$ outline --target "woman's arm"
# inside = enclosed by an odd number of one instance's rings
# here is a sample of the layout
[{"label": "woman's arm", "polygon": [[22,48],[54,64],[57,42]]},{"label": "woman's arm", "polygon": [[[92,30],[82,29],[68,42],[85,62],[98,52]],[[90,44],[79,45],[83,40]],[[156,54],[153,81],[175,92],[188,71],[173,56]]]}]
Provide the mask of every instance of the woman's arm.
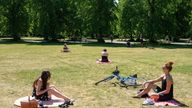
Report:
[{"label": "woman's arm", "polygon": [[48,91],[48,88],[44,90],[41,90],[42,85],[42,81],[40,80],[38,80],[37,83],[36,91],[36,95],[40,95]]},{"label": "woman's arm", "polygon": [[163,75],[161,76],[160,77],[153,80],[152,79],[152,83],[154,83],[162,81],[164,76]]},{"label": "woman's arm", "polygon": [[145,83],[155,83],[161,81],[162,81],[164,76],[163,75],[161,76],[160,77],[153,80],[150,80]]}]

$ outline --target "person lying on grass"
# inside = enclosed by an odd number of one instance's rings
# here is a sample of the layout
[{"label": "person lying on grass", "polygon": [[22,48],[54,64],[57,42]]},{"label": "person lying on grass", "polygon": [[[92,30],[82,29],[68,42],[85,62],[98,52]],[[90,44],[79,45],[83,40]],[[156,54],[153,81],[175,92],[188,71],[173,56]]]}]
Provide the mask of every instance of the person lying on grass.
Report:
[{"label": "person lying on grass", "polygon": [[[162,66],[163,73],[159,78],[152,80],[146,81],[143,85],[144,89],[142,90],[135,96],[133,97],[136,98],[147,97],[149,92],[150,92],[151,88],[152,89],[156,92],[155,93],[150,95],[150,97],[156,101],[165,101],[173,99],[173,79],[170,73],[172,69],[173,62],[169,62]],[[154,84],[161,81],[162,83],[162,88],[158,87],[160,86],[158,86]]]},{"label": "person lying on grass", "polygon": [[70,52],[69,48],[68,48],[66,43],[64,43],[63,51],[62,49],[61,52]]},{"label": "person lying on grass", "polygon": [[43,71],[40,77],[39,77],[34,81],[33,86],[33,91],[32,96],[39,100],[44,101],[50,100],[51,99],[51,95],[53,95],[59,98],[61,98],[68,102],[73,102],[73,100],[68,97],[64,95],[62,95],[62,94],[54,85],[50,85],[48,81],[49,81],[51,77],[51,73],[48,71]]},{"label": "person lying on grass", "polygon": [[101,60],[98,61],[102,62],[109,62],[108,58],[108,54],[107,49],[103,49],[103,51],[101,53]]}]

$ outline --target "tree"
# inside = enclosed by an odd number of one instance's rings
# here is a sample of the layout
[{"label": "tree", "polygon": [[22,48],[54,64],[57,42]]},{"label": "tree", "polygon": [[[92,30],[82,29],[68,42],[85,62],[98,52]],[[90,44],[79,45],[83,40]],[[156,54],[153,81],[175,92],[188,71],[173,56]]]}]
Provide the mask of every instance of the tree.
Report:
[{"label": "tree", "polygon": [[5,1],[0,1],[0,34],[1,36],[5,34],[6,30],[6,18],[4,14],[5,14],[5,10],[4,5]]},{"label": "tree", "polygon": [[69,35],[70,36],[72,40],[76,40],[81,38],[80,35],[82,35],[83,29],[82,30],[83,26],[83,20],[81,14],[78,12],[82,11],[80,10],[80,6],[77,6],[81,4],[78,4],[82,2],[81,1],[75,0],[70,0],[68,7],[68,15],[66,17],[65,27],[66,35]]},{"label": "tree", "polygon": [[48,39],[55,40],[56,40],[58,35],[59,34],[64,31],[64,22],[66,22],[66,17],[68,13],[67,4],[68,6],[68,0],[33,0],[34,5],[35,3],[34,8],[38,13],[37,17],[38,15],[39,19],[38,17],[39,24],[38,25],[38,30],[39,34],[41,34],[44,38],[44,40],[50,40]]},{"label": "tree", "polygon": [[73,40],[79,39],[83,36],[90,36],[93,38],[97,38],[98,42],[104,42],[104,36],[108,36],[112,34],[122,34],[131,38],[131,39],[143,37],[147,39],[151,42],[156,42],[160,39],[168,36],[177,40],[178,39],[183,37],[186,38],[190,36],[192,30],[191,29],[192,21],[191,20],[192,0],[120,0],[117,3],[116,0],[84,0],[83,2],[80,0],[0,0],[0,35],[12,36],[15,40],[19,40],[22,35],[41,36],[46,40],[56,40],[62,36],[67,36]]},{"label": "tree", "polygon": [[146,19],[146,10],[144,6],[145,2],[140,0],[123,0],[125,1],[120,1],[120,8],[121,12],[120,17],[120,25],[121,33],[122,31],[123,35],[127,35],[127,33],[132,41],[133,39],[133,35],[137,33],[138,34],[143,34],[143,28],[145,24],[144,22]]},{"label": "tree", "polygon": [[91,2],[91,6],[90,23],[89,21],[92,33],[97,34],[97,38],[98,42],[102,42],[101,43],[105,42],[103,38],[103,35],[106,34],[112,34],[110,33],[114,31],[112,31],[115,23],[114,23],[117,18],[116,14],[115,12],[117,8],[117,4],[116,4],[115,0],[93,0],[89,2]]},{"label": "tree", "polygon": [[157,40],[163,37],[168,36],[175,37],[176,35],[177,25],[176,20],[175,13],[177,9],[178,8],[176,8],[180,0],[163,0],[165,1],[159,0],[147,0],[148,8],[147,7],[148,12],[147,19],[147,24],[146,28],[147,38],[149,38],[149,41],[155,43],[153,42],[157,42]]},{"label": "tree", "polygon": [[190,15],[192,11],[192,1],[190,0],[183,0],[178,4],[177,8],[177,12],[176,10],[175,14],[177,26],[177,27],[176,36],[177,34],[176,40],[177,40],[181,37],[186,37],[188,32],[189,30],[190,32],[190,24],[189,26],[190,22]]},{"label": "tree", "polygon": [[25,5],[26,7],[27,2],[24,0],[5,0],[7,1],[3,1],[2,4],[3,12],[2,12],[4,17],[6,18],[6,25],[5,23],[6,27],[6,30],[8,35],[12,36],[14,40],[20,40],[20,36],[23,35],[24,35],[28,32],[29,24],[28,19],[28,15]]}]

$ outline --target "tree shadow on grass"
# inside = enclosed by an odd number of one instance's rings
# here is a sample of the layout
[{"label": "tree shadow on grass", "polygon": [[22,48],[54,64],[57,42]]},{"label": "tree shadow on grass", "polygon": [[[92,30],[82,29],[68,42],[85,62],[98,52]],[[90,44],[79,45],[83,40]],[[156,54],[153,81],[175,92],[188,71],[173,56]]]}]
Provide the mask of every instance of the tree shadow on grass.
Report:
[{"label": "tree shadow on grass", "polygon": [[182,48],[190,48],[188,49],[192,48],[192,45],[181,45],[167,44],[151,44],[150,46],[149,44],[149,48],[151,45],[151,47],[158,48],[173,49]]},{"label": "tree shadow on grass", "polygon": [[[124,44],[118,43],[100,43],[96,42],[92,42],[90,43],[86,43],[82,44],[82,46],[95,47],[128,47]],[[131,48],[131,47],[130,46],[130,48]]]},{"label": "tree shadow on grass", "polygon": [[[3,44],[11,44],[9,45],[14,44],[19,44],[34,45],[39,45],[43,46],[52,45],[62,45],[65,43],[63,42],[55,41],[51,41],[37,40],[25,40],[15,41],[11,39],[1,39],[0,41],[0,45]],[[75,43],[73,44],[72,42],[71,44],[75,45]]]},{"label": "tree shadow on grass", "polygon": [[[155,48],[173,49],[182,48],[187,48],[191,49],[192,47],[192,45],[182,45],[166,44],[147,44],[142,47],[140,44],[134,44],[130,46],[132,47],[127,47],[126,44],[120,43],[105,43],[91,42],[87,43],[75,42],[65,42],[68,43],[70,45],[80,45],[90,47],[112,47],[119,48],[117,47],[128,48],[146,48],[155,50]],[[19,44],[36,45],[40,45],[44,46],[51,45],[63,45],[64,42],[62,42],[56,41],[58,42],[48,41],[38,40],[32,41],[34,40],[30,41],[22,40],[18,41],[14,41],[10,39],[1,39],[0,41],[0,45],[3,44]]]},{"label": "tree shadow on grass", "polygon": [[94,42],[96,43],[90,43],[82,44],[82,46],[86,46],[97,47],[118,47],[133,48],[144,48],[153,49],[154,50],[156,48],[161,48],[170,49],[185,48],[192,48],[192,45],[180,45],[166,44],[149,44],[142,47],[140,44],[135,44],[130,46],[132,47],[127,47],[126,44],[118,43],[98,43]]}]

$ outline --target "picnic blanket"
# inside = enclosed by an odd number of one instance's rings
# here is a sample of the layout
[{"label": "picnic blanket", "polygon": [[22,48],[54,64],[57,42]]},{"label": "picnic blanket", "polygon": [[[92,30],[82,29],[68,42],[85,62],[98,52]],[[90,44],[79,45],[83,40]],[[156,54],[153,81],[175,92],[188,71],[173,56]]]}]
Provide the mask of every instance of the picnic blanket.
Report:
[{"label": "picnic blanket", "polygon": [[[63,99],[55,97],[56,96],[52,96],[51,100],[47,101],[43,101],[43,103],[44,107],[48,107],[48,108],[52,107],[56,107],[64,103],[65,101]],[[25,96],[20,98],[16,100],[15,99],[14,105],[20,107],[21,105],[21,101],[27,101],[28,100],[28,96]],[[35,98],[31,97],[30,96],[30,100],[33,100]]]},{"label": "picnic blanket", "polygon": [[110,62],[101,62],[101,60],[97,60],[96,63],[99,64],[109,64],[113,62],[110,60],[108,61]]},{"label": "picnic blanket", "polygon": [[154,105],[159,107],[164,106],[169,106],[176,107],[183,106],[187,106],[178,101],[174,99],[171,100],[167,101],[161,101],[157,102],[159,101],[155,102],[154,101]]}]

